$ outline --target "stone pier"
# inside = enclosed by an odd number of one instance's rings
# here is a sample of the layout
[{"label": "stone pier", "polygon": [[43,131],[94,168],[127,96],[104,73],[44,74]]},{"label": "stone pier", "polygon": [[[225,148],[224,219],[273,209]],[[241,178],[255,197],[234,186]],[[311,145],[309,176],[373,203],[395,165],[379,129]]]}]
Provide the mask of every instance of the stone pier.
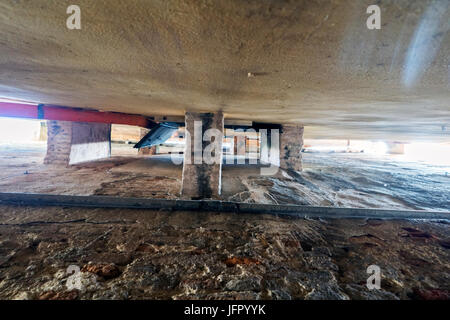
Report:
[{"label": "stone pier", "polygon": [[301,151],[303,147],[303,137],[304,127],[300,125],[282,125],[280,132],[280,168],[288,170],[302,171],[302,158]]},{"label": "stone pier", "polygon": [[[216,198],[220,196],[221,192],[221,181],[222,159],[223,155],[222,148],[222,144],[224,129],[224,120],[222,112],[214,113],[199,113],[187,112],[185,116],[186,139],[182,178],[182,188],[181,193],[183,197],[194,199]],[[213,162],[209,161],[205,158],[207,151],[214,157]],[[210,129],[215,129],[208,132],[216,135],[212,137],[205,136],[205,132]],[[213,152],[209,152],[213,142],[216,147]]]},{"label": "stone pier", "polygon": [[47,153],[44,162],[46,164],[67,165],[111,157],[111,124],[78,122],[58,121],[47,121],[48,134],[47,143]]}]

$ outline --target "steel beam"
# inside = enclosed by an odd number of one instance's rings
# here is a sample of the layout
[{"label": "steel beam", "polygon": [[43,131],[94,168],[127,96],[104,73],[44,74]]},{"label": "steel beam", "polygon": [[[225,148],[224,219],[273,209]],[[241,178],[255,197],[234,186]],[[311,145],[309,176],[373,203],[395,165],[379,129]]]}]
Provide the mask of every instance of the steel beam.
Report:
[{"label": "steel beam", "polygon": [[148,117],[139,115],[111,112],[105,112],[93,110],[88,110],[77,108],[62,107],[58,106],[23,104],[7,102],[0,102],[0,117],[9,117],[48,120],[68,121],[79,122],[89,122],[115,124],[131,125],[148,128],[152,128],[157,124]]},{"label": "steel beam", "polygon": [[141,148],[150,147],[162,144],[170,138],[178,128],[178,125],[175,123],[159,123],[144,136],[134,147],[139,149]]}]

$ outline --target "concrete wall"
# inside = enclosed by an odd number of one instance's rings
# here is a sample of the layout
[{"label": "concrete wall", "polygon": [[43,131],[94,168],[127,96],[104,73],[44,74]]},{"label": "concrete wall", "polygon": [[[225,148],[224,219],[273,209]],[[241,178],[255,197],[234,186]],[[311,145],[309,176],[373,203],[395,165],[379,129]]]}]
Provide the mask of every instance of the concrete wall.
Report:
[{"label": "concrete wall", "polygon": [[73,122],[61,121],[47,121],[48,130],[47,153],[44,163],[46,164],[67,165],[99,159],[111,157],[111,124]]},{"label": "concrete wall", "polygon": [[261,163],[279,167],[280,165],[280,132],[277,133],[276,128],[275,130],[271,129],[265,129],[260,131],[261,133],[260,140],[261,138],[260,145],[260,159]]},{"label": "concrete wall", "polygon": [[70,158],[69,164],[72,164],[110,157],[111,155],[111,124],[95,123],[72,122],[72,138]]}]

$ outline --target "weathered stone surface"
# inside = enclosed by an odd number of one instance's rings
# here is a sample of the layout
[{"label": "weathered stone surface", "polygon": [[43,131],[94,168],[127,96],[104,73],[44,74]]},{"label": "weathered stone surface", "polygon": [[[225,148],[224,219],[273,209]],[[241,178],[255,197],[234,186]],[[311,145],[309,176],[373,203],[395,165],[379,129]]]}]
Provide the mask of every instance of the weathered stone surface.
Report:
[{"label": "weathered stone surface", "polygon": [[432,289],[425,289],[413,288],[413,292],[411,296],[416,299],[423,300],[450,300],[450,290]]},{"label": "weathered stone surface", "polygon": [[261,262],[257,260],[252,258],[242,257],[230,257],[232,258],[227,258],[224,262],[228,267],[232,267],[238,265],[245,265],[256,264],[260,264]]},{"label": "weathered stone surface", "polygon": [[[448,239],[449,224],[436,222],[400,221],[384,221],[380,224],[367,223],[363,220],[314,220],[281,218],[272,216],[247,214],[238,215],[190,212],[165,212],[144,210],[71,208],[49,208],[0,206],[0,256],[8,258],[0,261],[0,299],[75,298],[67,294],[68,266],[74,264],[85,270],[78,273],[80,282],[79,299],[393,299],[444,299],[448,297],[450,280],[449,262],[450,251],[439,244],[442,239]],[[382,273],[381,290],[369,290],[366,286],[368,265],[379,264]],[[105,266],[110,265],[114,256],[127,253],[131,258],[120,266],[121,274],[104,280]],[[350,240],[368,234],[379,239],[378,246],[366,246],[365,241],[355,242]],[[405,230],[430,234],[434,237],[404,237]],[[24,224],[32,221],[47,221],[45,224]],[[73,221],[83,218],[81,222],[68,222],[67,215]],[[104,261],[89,264],[88,261]]]},{"label": "weathered stone surface", "polygon": [[[208,141],[203,141],[203,136],[207,130],[212,129],[218,130],[223,136],[224,128],[224,120],[222,112],[212,113],[197,113],[187,112],[185,116],[186,126],[186,144],[185,148],[182,178],[182,188],[181,192],[182,196],[194,199],[207,198],[216,198],[220,196],[221,192],[222,158],[222,137],[217,141],[219,154],[214,154],[216,162],[210,164],[206,163],[204,157],[199,157],[205,154],[205,148],[212,142]],[[199,127],[197,133],[195,129],[195,122],[201,123],[201,131]],[[199,151],[195,155],[195,142],[197,138]],[[198,159],[200,163],[196,163]],[[202,135],[198,137],[195,135]]]},{"label": "weathered stone surface", "polygon": [[74,300],[78,298],[79,292],[76,290],[72,290],[70,291],[66,291],[60,292],[50,291],[43,293],[40,297],[39,295],[39,300]]},{"label": "weathered stone surface", "polygon": [[73,122],[63,121],[47,121],[48,130],[47,153],[44,162],[45,164],[62,165],[67,165],[72,164],[110,157],[111,153],[111,124]]},{"label": "weathered stone surface", "polygon": [[364,285],[353,284],[349,284],[345,286],[345,290],[348,294],[352,300],[399,300],[398,296],[388,291],[382,289],[376,290],[378,289],[372,290],[367,290],[367,287]]},{"label": "weathered stone surface", "polygon": [[302,171],[302,157],[301,153],[303,146],[303,134],[304,130],[303,126],[297,125],[283,125],[281,129],[280,136],[280,167],[287,170]]},{"label": "weathered stone surface", "polygon": [[64,165],[68,165],[70,161],[70,157],[72,138],[72,123],[65,121],[47,121],[47,131],[48,129],[47,137],[47,153],[44,162],[46,164]]},{"label": "weathered stone surface", "polygon": [[226,290],[235,291],[257,291],[257,292],[261,291],[261,279],[257,277],[246,277],[242,279],[233,279],[227,282],[225,286]]},{"label": "weathered stone surface", "polygon": [[120,275],[120,269],[115,265],[111,263],[111,264],[102,263],[98,264],[92,263],[90,263],[86,265],[81,269],[81,272],[88,272],[93,273],[105,279],[109,279],[114,278]]}]

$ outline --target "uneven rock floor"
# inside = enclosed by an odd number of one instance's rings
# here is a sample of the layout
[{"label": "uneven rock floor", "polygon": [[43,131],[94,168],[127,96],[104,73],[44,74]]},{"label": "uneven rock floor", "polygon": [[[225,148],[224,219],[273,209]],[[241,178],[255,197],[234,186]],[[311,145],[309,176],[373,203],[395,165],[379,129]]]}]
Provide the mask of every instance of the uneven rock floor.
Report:
[{"label": "uneven rock floor", "polygon": [[[450,225],[444,222],[392,221],[372,220],[305,220],[262,215],[150,211],[149,210],[0,206],[0,298],[5,299],[450,299]],[[381,290],[367,290],[367,267],[374,264],[382,268]],[[78,280],[79,287],[69,286]],[[68,274],[75,270],[75,275]]]},{"label": "uneven rock floor", "polygon": [[[9,299],[343,299],[450,299],[450,235],[448,222],[391,221],[373,220],[309,220],[260,215],[153,211],[149,210],[0,206],[0,298]],[[448,168],[401,162],[389,157],[376,158],[358,154],[304,154],[305,170],[301,173],[279,171],[275,176],[260,176],[258,166],[238,165],[225,165],[223,171],[223,198],[234,201],[365,207],[449,210],[450,178],[446,173]],[[126,146],[116,150],[111,159],[67,167],[54,167],[41,165],[46,145],[23,146],[0,146],[0,192],[27,192],[80,195],[103,195],[166,198],[179,198],[181,166],[175,166],[165,156],[145,158],[127,154]],[[367,290],[367,267],[374,264],[382,268],[381,290]]]}]

